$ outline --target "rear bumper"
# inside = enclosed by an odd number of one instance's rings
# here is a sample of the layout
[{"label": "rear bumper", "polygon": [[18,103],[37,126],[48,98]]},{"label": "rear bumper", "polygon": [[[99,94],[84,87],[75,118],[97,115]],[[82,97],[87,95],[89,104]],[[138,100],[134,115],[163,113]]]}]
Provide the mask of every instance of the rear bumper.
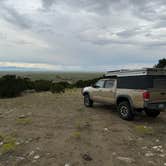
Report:
[{"label": "rear bumper", "polygon": [[146,102],[145,101],[144,106],[146,109],[161,110],[166,110],[166,102],[158,103],[151,103]]}]

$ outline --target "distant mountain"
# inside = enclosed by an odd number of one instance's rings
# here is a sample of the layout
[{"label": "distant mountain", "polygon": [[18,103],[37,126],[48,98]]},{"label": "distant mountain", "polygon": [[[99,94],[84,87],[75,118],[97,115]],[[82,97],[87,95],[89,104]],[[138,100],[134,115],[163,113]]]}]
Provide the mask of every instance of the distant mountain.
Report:
[{"label": "distant mountain", "polygon": [[30,68],[16,67],[1,67],[0,65],[0,71],[42,71],[42,69]]}]

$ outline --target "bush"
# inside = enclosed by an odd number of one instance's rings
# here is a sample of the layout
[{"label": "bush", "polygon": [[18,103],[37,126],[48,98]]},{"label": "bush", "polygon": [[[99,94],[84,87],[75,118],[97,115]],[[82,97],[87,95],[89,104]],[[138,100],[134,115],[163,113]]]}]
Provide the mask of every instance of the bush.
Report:
[{"label": "bush", "polygon": [[65,86],[63,84],[59,83],[56,83],[52,84],[51,88],[51,92],[54,93],[64,93],[65,91]]},{"label": "bush", "polygon": [[65,92],[65,89],[74,88],[82,88],[88,86],[95,83],[98,79],[88,80],[85,81],[81,80],[80,80],[73,84],[68,84],[70,83],[62,81],[64,82],[53,83],[52,81],[44,80],[40,80],[32,81],[28,78],[25,78],[17,77],[14,75],[7,75],[0,78],[0,98],[4,98],[15,97],[19,96],[23,91],[28,90],[34,89],[38,92],[45,91],[50,91],[53,93],[61,93]]},{"label": "bush", "polygon": [[89,86],[93,84],[98,80],[100,79],[98,78],[90,80],[81,80],[77,81],[74,85],[74,87],[79,88],[83,88],[87,86]]},{"label": "bush", "polygon": [[15,97],[20,95],[22,91],[26,90],[27,88],[26,81],[25,83],[24,79],[19,78],[21,77],[17,77],[14,75],[5,75],[7,76],[2,76],[4,77],[0,78],[0,97],[3,98],[11,97]]},{"label": "bush", "polygon": [[26,89],[31,90],[31,89],[35,89],[35,83],[28,78],[25,78],[23,79],[26,85]]},{"label": "bush", "polygon": [[44,80],[37,80],[35,81],[34,82],[34,89],[38,92],[45,91],[49,91],[52,85],[52,81]]}]

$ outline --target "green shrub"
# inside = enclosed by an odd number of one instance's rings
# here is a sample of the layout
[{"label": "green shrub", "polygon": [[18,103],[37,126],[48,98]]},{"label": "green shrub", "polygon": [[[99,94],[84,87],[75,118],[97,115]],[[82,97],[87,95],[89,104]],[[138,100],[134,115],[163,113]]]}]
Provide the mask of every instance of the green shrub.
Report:
[{"label": "green shrub", "polygon": [[52,81],[44,80],[37,80],[35,81],[34,82],[34,89],[38,92],[45,91],[49,91],[52,85]]},{"label": "green shrub", "polygon": [[0,98],[4,98],[15,97],[19,96],[23,91],[28,90],[34,89],[38,92],[45,91],[50,91],[53,93],[61,93],[65,92],[65,89],[78,88],[82,88],[88,86],[95,83],[98,79],[86,80],[85,81],[81,80],[80,80],[73,84],[69,84],[69,83],[64,81],[56,83],[51,82],[53,81],[44,80],[40,80],[32,81],[28,78],[15,77],[17,76],[15,75],[7,75],[0,78]]},{"label": "green shrub", "polygon": [[3,143],[0,147],[0,152],[1,154],[5,154],[15,151],[16,147],[16,139],[14,137],[10,136],[8,136],[0,135],[1,139],[1,140]]},{"label": "green shrub", "polygon": [[77,81],[74,85],[74,87],[79,88],[83,88],[87,86],[89,86],[95,83],[96,82],[98,82],[96,81],[100,79],[98,78],[90,80],[81,80]]},{"label": "green shrub", "polygon": [[20,95],[22,91],[26,90],[27,88],[25,81],[19,77],[17,77],[14,75],[6,75],[7,76],[3,76],[1,79],[0,77],[0,97],[2,98],[15,97]]},{"label": "green shrub", "polygon": [[56,83],[52,84],[51,88],[51,92],[54,93],[64,93],[65,91],[65,86],[63,84],[59,83]]},{"label": "green shrub", "polygon": [[26,89],[31,90],[31,89],[35,89],[35,83],[28,78],[23,78],[24,81],[26,85]]}]

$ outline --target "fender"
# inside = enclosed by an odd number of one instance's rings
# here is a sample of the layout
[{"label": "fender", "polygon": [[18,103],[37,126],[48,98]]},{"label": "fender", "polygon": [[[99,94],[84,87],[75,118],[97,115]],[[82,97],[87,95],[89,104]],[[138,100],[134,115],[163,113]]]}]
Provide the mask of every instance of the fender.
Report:
[{"label": "fender", "polygon": [[134,111],[134,105],[132,100],[130,96],[128,95],[120,95],[116,97],[116,105],[118,105],[118,99],[123,98],[128,100],[130,104],[132,111]]}]

